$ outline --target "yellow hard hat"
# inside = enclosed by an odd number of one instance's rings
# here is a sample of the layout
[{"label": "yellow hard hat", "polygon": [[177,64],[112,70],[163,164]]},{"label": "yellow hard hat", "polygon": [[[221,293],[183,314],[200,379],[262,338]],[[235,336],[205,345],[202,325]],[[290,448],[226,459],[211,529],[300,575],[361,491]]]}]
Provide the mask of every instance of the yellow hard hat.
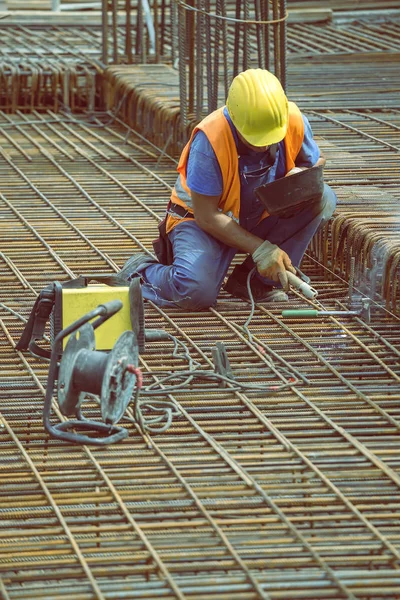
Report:
[{"label": "yellow hard hat", "polygon": [[229,90],[226,104],[230,116],[234,125],[243,138],[250,144],[258,147],[271,145],[280,141],[285,137],[288,125],[288,101],[280,82],[270,71],[258,69],[249,69],[237,75],[233,80]]}]

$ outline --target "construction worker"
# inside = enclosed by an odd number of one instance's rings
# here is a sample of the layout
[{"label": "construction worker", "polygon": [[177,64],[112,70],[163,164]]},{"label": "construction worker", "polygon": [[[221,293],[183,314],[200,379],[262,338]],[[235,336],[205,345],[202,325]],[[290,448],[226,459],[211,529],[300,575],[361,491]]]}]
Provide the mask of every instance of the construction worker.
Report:
[{"label": "construction worker", "polygon": [[285,218],[266,215],[262,204],[253,193],[256,187],[325,162],[315,141],[308,121],[296,105],[288,100],[278,79],[267,70],[249,69],[235,77],[229,90],[226,105],[210,114],[196,126],[180,157],[178,175],[167,210],[161,242],[169,246],[170,254],[161,253],[161,263],[143,253],[132,256],[125,264],[119,276],[128,281],[135,276],[141,276],[143,296],[162,307],[173,306],[191,310],[202,310],[214,305],[232,260],[238,251],[249,254],[247,259],[235,268],[223,288],[235,297],[248,298],[247,277],[255,264],[257,272],[251,277],[251,292],[256,301],[287,301],[288,280],[286,270],[295,272],[311,239],[319,227],[329,219],[336,207],[336,194],[325,184],[323,196]]}]

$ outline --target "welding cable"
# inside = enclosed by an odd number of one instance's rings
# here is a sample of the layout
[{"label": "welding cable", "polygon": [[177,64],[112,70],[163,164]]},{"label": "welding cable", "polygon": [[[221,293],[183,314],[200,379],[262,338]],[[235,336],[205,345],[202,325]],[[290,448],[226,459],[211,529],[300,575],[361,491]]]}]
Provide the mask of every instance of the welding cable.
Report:
[{"label": "welding cable", "polygon": [[[229,384],[229,391],[239,391],[243,392],[256,391],[271,393],[277,393],[300,382],[286,368],[276,367],[289,381],[287,384],[266,386],[266,385],[249,384],[238,382],[237,380],[209,370],[202,370],[199,362],[193,359],[186,344],[173,335],[168,333],[169,339],[175,344],[172,354],[175,358],[187,360],[190,369],[176,373],[170,373],[156,382],[145,387],[136,388],[133,400],[133,418],[125,413],[122,418],[137,424],[143,433],[160,434],[166,432],[171,425],[174,417],[181,413],[174,402],[160,397],[168,395],[178,391],[184,391],[193,383],[196,378],[211,381],[225,382]],[[178,378],[185,378],[175,385],[165,385],[169,380]],[[207,392],[216,391],[220,392],[220,387],[213,388],[207,387]],[[191,389],[201,390],[201,387]],[[152,397],[151,401],[148,396]]]},{"label": "welding cable", "polygon": [[[257,268],[253,267],[248,274],[246,283],[249,298],[251,305],[250,313],[246,321],[243,326],[239,327],[247,336],[249,343],[256,347],[260,351],[260,344],[254,341],[254,339],[248,327],[253,318],[255,309],[255,303],[251,287],[251,279]],[[300,374],[290,370],[286,367],[282,367],[281,365],[275,365],[270,357],[264,356],[264,360],[277,371],[286,378],[299,384],[299,378],[308,385],[310,382]]]},{"label": "welding cable", "polygon": [[[193,359],[188,348],[185,343],[180,340],[175,336],[169,333],[168,334],[169,339],[174,342],[174,349],[172,355],[174,358],[178,358],[186,359],[189,365],[190,369],[202,366],[197,360]],[[183,354],[179,354],[179,350],[181,347],[184,351]]]},{"label": "welding cable", "polygon": [[[194,359],[192,357],[188,348],[185,343],[172,334],[166,332],[169,338],[174,344],[174,349],[171,355],[175,358],[182,359],[186,359],[188,363],[189,369],[197,369],[202,367],[201,363]],[[275,364],[273,360],[268,356],[264,356],[264,359],[268,364],[285,377],[289,379],[298,378],[298,374],[285,367]],[[249,289],[249,295],[252,302],[252,311],[243,327],[245,330],[253,317],[255,305],[251,291]],[[253,341],[251,333],[248,331],[249,340],[259,351],[259,343]],[[179,348],[183,348],[183,354],[179,354]]]},{"label": "welding cable", "polygon": [[[201,379],[211,381],[225,382],[230,384],[229,391],[258,391],[275,393],[281,391],[299,383],[298,379],[292,376],[290,382],[280,385],[272,385],[245,383],[210,370],[191,369],[177,373],[173,373],[161,378],[156,382],[149,385],[141,390],[141,395],[146,397],[157,395],[165,395],[176,391],[183,390],[195,379]],[[166,382],[182,377],[186,378],[181,382],[167,387],[159,387],[165,385]],[[207,392],[214,391],[213,388],[207,388]],[[220,391],[219,386],[215,391]],[[201,391],[201,387],[197,389]]]},{"label": "welding cable", "polygon": [[[212,371],[189,370],[178,373],[174,373],[160,379],[146,388],[136,389],[133,400],[133,418],[125,413],[122,418],[137,424],[142,432],[158,434],[166,432],[170,427],[175,416],[179,416],[180,412],[173,401],[165,399],[145,399],[149,396],[169,395],[173,392],[185,390],[192,381],[196,378],[229,383],[228,391],[238,392],[261,391],[266,395],[271,395],[290,388],[299,381],[293,378],[288,383],[280,385],[262,385],[241,383],[236,380]],[[164,387],[165,382],[178,377],[186,377],[185,381],[173,386],[165,386]],[[221,392],[221,387],[207,388],[207,392],[216,391]],[[158,389],[154,386],[163,386]],[[201,387],[192,389],[201,390]]]},{"label": "welding cable", "polygon": [[133,405],[133,418],[126,414],[122,417],[131,422],[137,423],[141,430],[146,433],[162,434],[168,430],[172,423],[174,416],[178,416],[180,412],[175,405],[173,401],[164,399],[159,401],[154,400],[150,403],[141,399],[139,394],[135,394]]},{"label": "welding cable", "polygon": [[243,331],[245,332],[248,337],[249,342],[253,343],[253,337],[248,327],[250,323],[253,318],[255,309],[255,303],[253,295],[251,288],[251,279],[256,270],[255,265],[248,274],[247,279],[247,289],[251,306],[250,313],[246,321],[242,327]]},{"label": "welding cable", "polygon": [[[160,393],[167,395],[169,392],[181,390],[188,386],[196,378],[215,380],[232,384],[233,391],[251,391],[252,389],[260,391],[269,391],[271,387],[263,385],[241,383],[236,380],[210,370],[202,370],[202,365],[197,360],[193,359],[188,348],[185,343],[172,334],[167,333],[168,337],[174,344],[174,348],[172,354],[174,358],[183,359],[187,359],[189,369],[180,372],[170,373],[156,382],[147,386],[141,390],[141,395],[146,396],[160,395]],[[289,384],[294,386],[294,382],[299,383],[298,379],[291,371],[284,367],[274,365],[273,361],[267,356],[267,362],[293,383]],[[185,377],[185,379],[175,385],[161,388],[160,386],[173,379]],[[254,313],[254,301],[251,295],[251,300],[253,304],[253,310],[246,323],[249,323]],[[273,392],[279,389],[274,387]],[[183,349],[183,354],[179,352]]]},{"label": "welding cable", "polygon": [[[172,355],[176,358],[188,361],[189,369],[176,373],[171,373],[161,378],[156,382],[140,389],[136,389],[133,400],[133,418],[125,413],[123,418],[138,425],[142,432],[146,433],[160,434],[166,432],[171,425],[174,417],[181,413],[173,401],[160,397],[172,394],[173,392],[184,391],[191,386],[196,378],[211,381],[223,382],[229,384],[229,391],[234,391],[246,392],[255,391],[274,394],[291,387],[300,382],[285,368],[277,367],[288,380],[287,384],[269,386],[243,383],[210,370],[202,370],[199,362],[193,359],[186,344],[171,334],[167,335],[174,344]],[[179,378],[185,378],[175,385],[165,385],[170,381]],[[220,392],[220,387],[213,388],[207,387],[207,392],[214,391]]]}]

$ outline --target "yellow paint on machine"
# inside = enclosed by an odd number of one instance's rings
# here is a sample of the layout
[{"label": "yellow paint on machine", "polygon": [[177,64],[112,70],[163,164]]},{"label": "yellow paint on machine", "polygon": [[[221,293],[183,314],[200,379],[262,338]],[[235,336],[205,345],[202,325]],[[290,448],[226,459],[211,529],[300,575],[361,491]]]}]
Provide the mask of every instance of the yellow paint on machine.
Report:
[{"label": "yellow paint on machine", "polygon": [[[75,289],[62,289],[62,330],[66,327],[101,304],[117,299],[121,300],[123,307],[103,324],[95,330],[96,350],[111,350],[119,336],[126,330],[131,330],[129,291],[129,287],[111,287],[104,285],[92,285],[85,288]],[[68,339],[68,338],[64,338],[64,349]]]}]

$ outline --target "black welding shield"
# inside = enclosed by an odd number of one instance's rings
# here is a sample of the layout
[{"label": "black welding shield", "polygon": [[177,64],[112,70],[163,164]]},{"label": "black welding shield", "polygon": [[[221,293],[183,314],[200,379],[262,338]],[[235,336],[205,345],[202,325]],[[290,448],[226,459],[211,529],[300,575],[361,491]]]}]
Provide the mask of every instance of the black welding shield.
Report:
[{"label": "black welding shield", "polygon": [[304,206],[321,199],[324,189],[323,170],[323,166],[316,166],[283,178],[278,179],[270,183],[260,186],[255,189],[256,196],[264,205],[269,214],[279,216],[284,218],[292,215]]}]

